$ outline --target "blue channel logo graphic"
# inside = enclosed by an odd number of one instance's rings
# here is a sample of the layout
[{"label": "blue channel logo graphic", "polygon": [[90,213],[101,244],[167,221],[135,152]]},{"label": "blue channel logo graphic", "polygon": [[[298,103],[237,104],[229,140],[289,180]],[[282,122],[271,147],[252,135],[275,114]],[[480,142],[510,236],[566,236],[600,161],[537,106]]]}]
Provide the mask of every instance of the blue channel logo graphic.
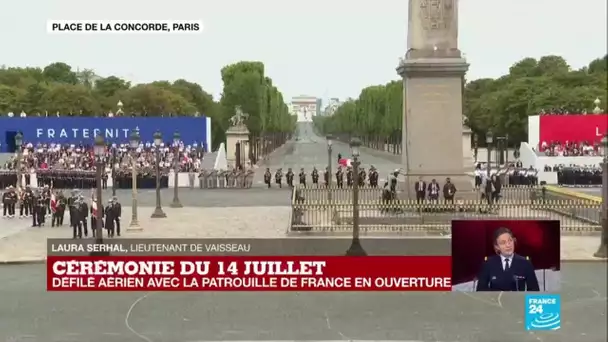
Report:
[{"label": "blue channel logo graphic", "polygon": [[561,300],[560,295],[550,294],[540,294],[536,295],[526,295],[525,300],[525,320],[526,330],[531,331],[546,331],[557,330],[561,328]]}]

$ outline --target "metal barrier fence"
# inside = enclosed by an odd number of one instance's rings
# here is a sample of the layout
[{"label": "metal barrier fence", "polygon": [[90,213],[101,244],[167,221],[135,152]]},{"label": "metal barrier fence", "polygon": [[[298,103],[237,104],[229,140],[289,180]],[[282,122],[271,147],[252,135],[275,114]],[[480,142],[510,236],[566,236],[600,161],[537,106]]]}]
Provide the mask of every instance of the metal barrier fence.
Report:
[{"label": "metal barrier fence", "polygon": [[[366,188],[360,189],[358,210],[359,214],[359,226],[362,234],[369,233],[384,233],[440,235],[449,234],[452,219],[547,219],[560,220],[562,232],[570,234],[586,234],[601,231],[599,216],[601,203],[593,200],[557,198],[541,187],[510,187],[503,189],[502,196],[498,202],[490,205],[483,199],[446,202],[442,200],[434,201],[397,200],[386,202],[381,199],[382,189]],[[352,189],[326,188],[301,188],[295,188],[292,198],[292,208],[290,230],[294,232],[325,232],[330,233],[351,232],[353,228],[353,214]]]}]

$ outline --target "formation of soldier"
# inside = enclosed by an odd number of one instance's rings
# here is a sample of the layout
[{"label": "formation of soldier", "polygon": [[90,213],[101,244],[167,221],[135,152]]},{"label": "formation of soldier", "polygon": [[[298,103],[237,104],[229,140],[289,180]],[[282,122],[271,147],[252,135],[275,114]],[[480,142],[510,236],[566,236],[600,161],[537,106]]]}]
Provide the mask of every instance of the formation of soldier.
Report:
[{"label": "formation of soldier", "polygon": [[219,188],[251,188],[253,184],[253,179],[256,172],[250,168],[245,169],[241,168],[234,168],[230,171],[220,170],[201,170],[199,174],[199,188],[203,189],[204,188],[210,189]]},{"label": "formation of soldier", "polygon": [[[359,167],[358,178],[358,184],[361,188],[367,185],[374,188],[378,187],[379,174],[376,169],[372,164],[368,174],[363,167]],[[344,188],[346,178],[346,187],[352,187],[355,178],[353,174],[354,170],[350,165],[345,169],[339,166],[334,175],[336,183],[338,188]],[[274,183],[281,189],[283,185],[283,178],[285,178],[285,184],[289,187],[294,187],[296,175],[290,167],[284,175],[282,167],[274,172]],[[297,175],[298,184],[305,187],[309,185],[308,181],[309,175],[302,167]],[[320,173],[318,169],[314,167],[310,174],[310,178],[313,186],[319,187]],[[268,167],[264,174],[264,182],[268,188],[272,188],[273,178],[273,174]],[[327,187],[330,183],[330,178],[329,167],[326,167],[323,173],[323,183],[320,185]]]},{"label": "formation of soldier", "polygon": [[96,236],[96,225],[97,219],[102,219],[102,226],[107,232],[108,237],[121,236],[121,222],[122,208],[120,203],[116,197],[109,199],[107,205],[99,210],[95,197],[91,197],[90,207],[84,199],[81,190],[73,190],[70,197],[66,198],[62,191],[53,191],[48,185],[38,189],[34,189],[28,186],[22,191],[9,185],[2,194],[3,218],[11,219],[16,217],[17,207],[19,208],[19,218],[32,218],[32,227],[40,227],[45,226],[47,218],[51,218],[51,227],[58,227],[63,226],[67,208],[70,216],[70,225],[73,231],[73,238],[87,237],[91,226],[92,237]]},{"label": "formation of soldier", "polygon": [[64,196],[60,191],[53,193],[49,186],[45,186],[40,189],[34,189],[29,186],[22,190],[9,186],[2,195],[3,213],[3,218],[14,218],[16,215],[16,208],[19,207],[19,218],[32,218],[32,227],[40,227],[45,225],[47,217],[52,217],[51,227],[63,225],[63,220],[66,202]]},{"label": "formation of soldier", "polygon": [[[108,237],[121,236],[121,222],[122,208],[120,203],[116,197],[110,198],[104,207],[102,203],[98,203],[97,199],[92,195],[89,206],[80,190],[73,190],[71,196],[67,202],[70,215],[70,225],[72,228],[72,238],[75,239],[89,236],[89,226],[91,229],[91,235],[94,239],[98,233],[96,228],[98,220],[100,220],[102,228],[106,230]],[[90,219],[90,227],[89,224],[89,217]]]}]

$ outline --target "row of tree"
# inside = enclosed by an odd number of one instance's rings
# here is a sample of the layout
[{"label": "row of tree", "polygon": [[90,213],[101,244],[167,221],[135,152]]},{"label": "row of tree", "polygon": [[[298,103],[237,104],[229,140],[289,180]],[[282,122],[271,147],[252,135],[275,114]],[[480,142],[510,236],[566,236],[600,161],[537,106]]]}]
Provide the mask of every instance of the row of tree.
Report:
[{"label": "row of tree", "polygon": [[[574,113],[591,112],[595,106],[593,101],[598,97],[605,110],[607,103],[607,78],[608,56],[591,61],[588,65],[578,70],[572,69],[561,56],[546,56],[539,59],[527,58],[515,63],[510,69],[508,74],[496,79],[486,78],[467,82],[463,79],[463,111],[467,124],[479,138],[480,144],[483,144],[485,131],[491,130],[498,135],[508,135],[511,145],[527,140],[527,117],[538,113],[556,111]],[[314,124],[322,133],[343,136],[362,136],[368,145],[387,143],[400,144],[403,110],[403,83],[395,80],[385,85],[371,86],[362,90],[358,98],[347,101],[339,107],[332,117],[317,117]]]},{"label": "row of tree", "polygon": [[295,121],[290,114],[281,94],[264,73],[264,65],[259,62],[242,62],[226,66],[221,72],[224,85],[222,98],[217,101],[198,84],[181,79],[173,82],[163,81],[134,85],[123,79],[113,76],[103,78],[98,76],[91,70],[74,70],[68,64],[59,62],[40,68],[0,68],[0,116],[12,112],[18,116],[22,111],[30,115],[54,115],[58,113],[66,115],[96,116],[118,111],[117,102],[122,102],[125,115],[142,116],[196,115],[200,113],[212,119],[212,135],[214,148],[224,141],[230,118],[235,114],[235,107],[239,106],[250,115],[246,123],[252,134],[259,136],[270,133],[290,133],[295,127]]}]

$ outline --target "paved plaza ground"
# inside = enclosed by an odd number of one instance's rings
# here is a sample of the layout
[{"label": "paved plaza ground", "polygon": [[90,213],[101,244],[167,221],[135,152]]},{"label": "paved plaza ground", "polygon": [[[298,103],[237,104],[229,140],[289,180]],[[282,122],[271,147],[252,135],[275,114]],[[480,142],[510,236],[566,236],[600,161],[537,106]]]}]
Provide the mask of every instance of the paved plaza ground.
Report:
[{"label": "paved plaza ground", "polygon": [[566,263],[563,267],[562,302],[562,330],[552,333],[529,333],[524,331],[523,321],[524,303],[522,293],[486,293],[482,294],[446,293],[158,293],[46,293],[44,265],[0,266],[0,341],[24,342],[164,342],[258,340],[387,340],[486,342],[602,342],[606,341],[606,263]]}]

